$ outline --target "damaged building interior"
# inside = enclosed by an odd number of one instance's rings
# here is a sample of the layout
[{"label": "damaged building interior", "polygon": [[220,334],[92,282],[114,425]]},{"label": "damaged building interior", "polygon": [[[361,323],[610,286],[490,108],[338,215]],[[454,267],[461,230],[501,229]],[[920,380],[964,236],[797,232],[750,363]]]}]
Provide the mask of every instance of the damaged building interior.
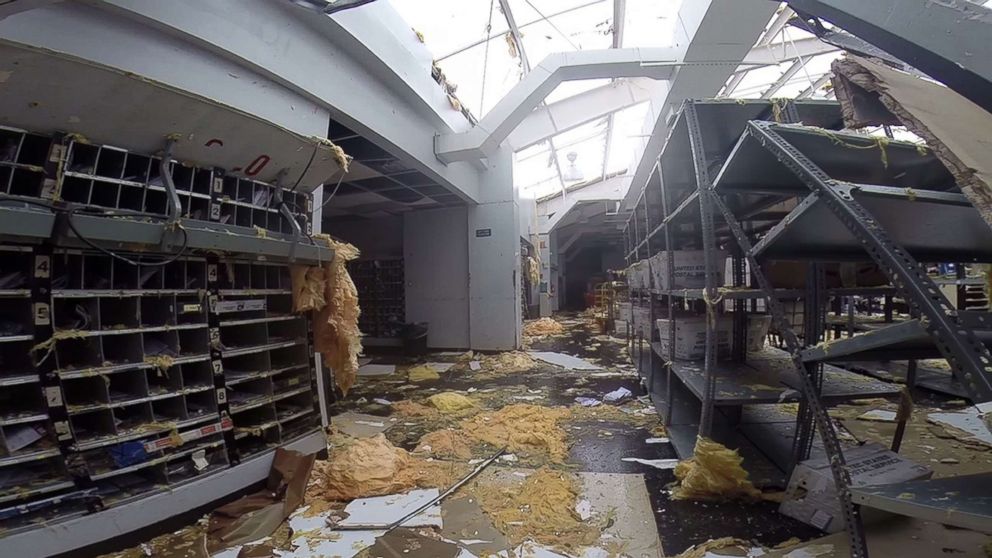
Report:
[{"label": "damaged building interior", "polygon": [[992,0],[0,0],[0,558],[722,558],[873,558],[898,556],[992,558]]}]

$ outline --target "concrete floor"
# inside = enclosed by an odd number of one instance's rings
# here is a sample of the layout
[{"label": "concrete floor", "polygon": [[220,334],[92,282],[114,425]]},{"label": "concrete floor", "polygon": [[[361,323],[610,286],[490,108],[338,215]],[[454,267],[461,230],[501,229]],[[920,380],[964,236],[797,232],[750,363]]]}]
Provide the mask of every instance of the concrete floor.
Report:
[{"label": "concrete floor", "polygon": [[[821,536],[818,530],[777,513],[777,504],[769,502],[747,503],[711,503],[671,500],[665,487],[675,480],[673,472],[620,460],[625,457],[649,459],[665,459],[678,457],[670,444],[645,444],[652,435],[648,428],[633,427],[628,423],[595,421],[575,424],[570,433],[572,445],[565,465],[572,470],[585,473],[640,474],[650,503],[651,519],[657,530],[665,557],[675,555],[694,545],[719,537],[731,536],[773,546],[792,537],[807,539]],[[528,349],[559,352],[585,358],[618,375],[601,378],[602,373],[565,370],[551,366],[539,366],[528,372],[479,379],[470,373],[448,372],[436,381],[418,383],[414,389],[396,391],[405,382],[382,379],[361,382],[337,407],[339,411],[358,411],[388,418],[391,409],[374,403],[374,399],[419,399],[440,391],[488,390],[540,391],[544,398],[526,402],[542,405],[573,405],[576,395],[598,397],[619,387],[625,387],[638,395],[642,394],[638,378],[631,366],[622,339],[609,340],[588,327],[588,323],[573,316],[563,318],[567,328],[563,335],[529,340]],[[392,427],[386,436],[399,446],[412,450],[423,431],[413,427]],[[407,359],[383,355],[373,361],[403,364]],[[444,355],[428,355],[427,360],[442,360]]]}]

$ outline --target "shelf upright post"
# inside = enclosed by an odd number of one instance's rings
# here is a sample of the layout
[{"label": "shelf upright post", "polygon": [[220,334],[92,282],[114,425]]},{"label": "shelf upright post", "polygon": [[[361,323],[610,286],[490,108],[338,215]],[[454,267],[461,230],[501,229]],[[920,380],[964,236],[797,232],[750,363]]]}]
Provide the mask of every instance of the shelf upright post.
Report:
[{"label": "shelf upright post", "polygon": [[785,317],[783,309],[766,277],[758,266],[753,254],[753,246],[733,214],[714,192],[707,190],[706,195],[711,196],[713,204],[722,215],[745,256],[755,279],[763,293],[774,323],[784,339],[802,386],[802,396],[809,406],[822,440],[837,492],[839,502],[847,528],[851,558],[867,558],[868,552],[860,509],[852,500],[850,489],[851,482],[845,459],[832,421],[819,397],[813,380],[806,372],[800,353],[802,346]]},{"label": "shelf upright post", "polygon": [[701,227],[705,272],[705,282],[704,299],[707,306],[706,315],[704,365],[705,386],[703,395],[699,429],[699,436],[706,437],[711,436],[716,388],[714,369],[716,365],[718,338],[716,328],[718,305],[717,277],[715,256],[716,242],[712,209],[712,183],[709,176],[702,137],[695,106],[692,101],[686,101],[683,107],[683,112],[686,119],[697,189],[699,196]]},{"label": "shelf upright post", "polygon": [[[808,262],[807,271],[804,304],[803,338],[805,346],[816,345],[823,333],[825,310],[824,270],[822,265],[816,262]],[[809,458],[814,437],[814,418],[808,400],[804,397],[800,402],[796,420],[795,435],[793,442],[793,466]],[[819,397],[822,391],[823,362],[805,363],[805,372],[810,379],[815,391],[815,396]]]},{"label": "shelf upright post", "polygon": [[[674,403],[672,388],[673,363],[675,355],[674,299],[669,292],[664,295],[666,310],[666,318],[669,323],[668,334],[668,343],[669,349],[667,358],[664,364],[666,388],[666,411],[665,424],[671,424]],[[674,279],[674,259],[672,255],[671,232],[669,225],[670,205],[669,193],[665,186],[663,170],[661,166],[661,157],[659,156],[658,163],[659,183],[661,190],[662,226],[664,249],[668,254],[664,273],[668,280],[670,292]]]}]

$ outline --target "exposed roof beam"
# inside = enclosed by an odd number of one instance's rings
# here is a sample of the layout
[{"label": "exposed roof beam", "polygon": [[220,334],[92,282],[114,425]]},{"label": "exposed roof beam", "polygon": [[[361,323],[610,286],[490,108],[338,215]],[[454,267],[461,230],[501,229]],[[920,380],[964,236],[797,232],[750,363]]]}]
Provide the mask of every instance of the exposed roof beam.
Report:
[{"label": "exposed roof beam", "polygon": [[797,95],[796,99],[802,99],[811,97],[814,93],[824,86],[833,76],[832,72],[827,72],[818,79],[808,88]]},{"label": "exposed roof beam", "polygon": [[513,39],[516,44],[518,55],[520,58],[523,70],[526,75],[530,70],[530,65],[524,47],[521,34],[517,25],[511,9],[507,0],[499,0],[499,3],[511,33]]},{"label": "exposed roof beam", "polygon": [[791,7],[785,6],[778,13],[773,21],[769,25],[765,32],[755,45],[762,46],[772,43],[776,37],[788,23],[795,13]]},{"label": "exposed roof beam", "polygon": [[[439,62],[483,44],[490,40],[497,38],[502,35],[495,35],[487,39],[481,39],[466,45],[439,57],[434,61]],[[546,17],[551,18],[573,12],[587,7],[605,2],[607,0],[594,0],[550,14]],[[517,29],[524,29],[533,25],[544,21],[544,17],[540,17],[519,25]]]},{"label": "exposed roof beam", "polygon": [[[678,19],[680,24],[676,29],[676,42],[686,62],[696,62],[702,60],[737,60],[743,62],[777,8],[777,4],[763,0],[695,0],[681,4]],[[716,95],[735,69],[720,65],[700,67],[690,65],[679,68],[666,96],[656,102],[652,101],[652,109],[649,113],[655,118],[648,140],[637,163],[625,202],[635,199],[646,184],[668,135],[668,118],[686,98],[704,98]]]},{"label": "exposed roof beam", "polygon": [[840,50],[837,47],[824,42],[815,37],[809,37],[789,42],[766,45],[753,48],[743,60],[741,64],[754,65],[771,65],[802,58],[807,58]]},{"label": "exposed roof beam", "polygon": [[[776,35],[778,35],[795,13],[790,7],[786,6],[781,9],[757,42],[751,52],[752,55],[758,50],[772,42]],[[725,86],[721,95],[728,96],[736,89],[747,74],[749,68],[735,74]]]},{"label": "exposed roof beam", "polygon": [[526,116],[520,124],[510,134],[507,139],[513,150],[517,151],[539,143],[549,137],[572,129],[636,104],[647,101],[661,90],[665,82],[642,78],[616,80],[612,82],[536,109]]},{"label": "exposed roof beam", "polygon": [[[511,131],[519,125],[535,107],[563,81],[623,77],[651,77],[657,79],[669,79],[681,62],[677,48],[648,48],[644,49],[611,49],[578,51],[550,55],[503,97],[475,127],[466,132],[441,135],[436,138],[435,149],[438,159],[445,163],[483,158],[494,152]],[[719,65],[719,59],[709,58],[705,71],[712,71],[714,64]],[[728,72],[740,62],[728,62]]]},{"label": "exposed roof beam", "polygon": [[613,0],[613,15],[612,36],[613,34],[612,45],[613,48],[621,48],[623,41],[626,5],[626,0]]},{"label": "exposed roof beam", "polygon": [[749,71],[762,67],[796,60],[801,58],[805,59],[819,55],[839,51],[837,47],[824,42],[815,37],[810,37],[786,43],[760,44],[755,46],[745,58],[741,69],[737,70],[723,89],[720,96],[725,97],[734,93]]},{"label": "exposed roof beam", "polygon": [[[614,0],[613,6],[612,47],[616,49],[622,47],[625,20],[626,0]],[[607,128],[605,134],[605,139],[603,149],[603,157],[601,178],[605,180],[608,168],[608,164],[611,153],[611,146],[615,123],[615,112],[610,112],[607,118]]]},{"label": "exposed roof beam", "polygon": [[784,85],[788,83],[791,78],[802,69],[803,65],[802,60],[797,60],[792,63],[790,67],[785,70],[780,77],[765,90],[761,93],[761,98],[766,99],[772,98]]}]

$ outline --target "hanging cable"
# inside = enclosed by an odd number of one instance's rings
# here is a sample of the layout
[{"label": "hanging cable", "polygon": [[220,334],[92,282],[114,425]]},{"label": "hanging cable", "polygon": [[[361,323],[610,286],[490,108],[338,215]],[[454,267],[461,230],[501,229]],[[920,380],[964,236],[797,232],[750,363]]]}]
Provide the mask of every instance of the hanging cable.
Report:
[{"label": "hanging cable", "polygon": [[492,20],[495,2],[495,0],[491,0],[489,15],[486,31],[486,40],[484,52],[484,60],[482,76],[479,112],[480,116],[485,113],[484,106],[484,102],[486,86],[486,79],[488,64],[488,58],[492,27]]},{"label": "hanging cable", "polygon": [[289,191],[295,192],[297,188],[309,170],[315,158],[315,156],[318,150],[318,145],[315,141],[311,155],[305,167],[293,186]]}]

